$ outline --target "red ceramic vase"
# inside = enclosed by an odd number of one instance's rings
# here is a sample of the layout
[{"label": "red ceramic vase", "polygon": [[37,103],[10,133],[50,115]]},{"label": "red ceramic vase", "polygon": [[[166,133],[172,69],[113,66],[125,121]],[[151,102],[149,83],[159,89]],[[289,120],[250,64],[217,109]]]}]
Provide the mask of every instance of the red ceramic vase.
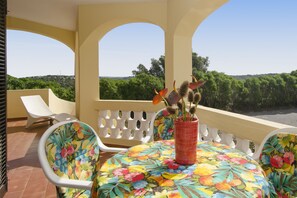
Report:
[{"label": "red ceramic vase", "polygon": [[198,137],[198,119],[194,118],[194,120],[192,121],[184,121],[180,119],[175,120],[174,125],[175,146],[175,159],[178,164],[188,165],[195,164],[196,160],[197,139]]}]

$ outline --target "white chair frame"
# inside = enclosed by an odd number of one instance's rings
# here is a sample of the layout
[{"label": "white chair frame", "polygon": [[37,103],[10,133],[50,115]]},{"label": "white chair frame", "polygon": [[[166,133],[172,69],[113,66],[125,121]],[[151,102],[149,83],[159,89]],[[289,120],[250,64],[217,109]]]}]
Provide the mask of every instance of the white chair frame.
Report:
[{"label": "white chair frame", "polygon": [[258,160],[259,160],[260,155],[263,149],[264,145],[269,138],[277,134],[283,133],[292,134],[296,134],[297,136],[297,127],[291,127],[289,128],[284,128],[275,130],[266,135],[266,136],[261,143],[261,144],[258,148],[257,150],[252,157],[253,159]]},{"label": "white chair frame", "polygon": [[[42,136],[39,142],[38,149],[38,155],[40,163],[44,173],[48,180],[57,186],[64,187],[80,189],[91,190],[93,182],[91,181],[76,180],[70,179],[62,178],[55,174],[48,162],[46,154],[45,145],[46,142],[51,133],[57,128],[65,124],[73,122],[80,122],[78,121],[64,121],[53,125],[45,131],[45,132]],[[99,146],[99,150],[101,151],[108,152],[116,152],[125,151],[128,149],[120,148],[108,147],[102,143],[102,142],[97,134],[93,128],[86,124],[94,133],[96,137]],[[100,158],[100,153],[99,156]]]}]

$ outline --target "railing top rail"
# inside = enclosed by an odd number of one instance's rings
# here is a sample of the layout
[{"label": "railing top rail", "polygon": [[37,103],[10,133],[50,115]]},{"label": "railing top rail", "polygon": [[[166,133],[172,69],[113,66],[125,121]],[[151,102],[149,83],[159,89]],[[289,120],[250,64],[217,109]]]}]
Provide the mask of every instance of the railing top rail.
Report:
[{"label": "railing top rail", "polygon": [[161,109],[164,108],[165,105],[162,103],[155,105],[150,101],[132,100],[99,100],[94,102],[94,108],[97,110],[114,110],[133,111],[139,111],[156,112]]}]

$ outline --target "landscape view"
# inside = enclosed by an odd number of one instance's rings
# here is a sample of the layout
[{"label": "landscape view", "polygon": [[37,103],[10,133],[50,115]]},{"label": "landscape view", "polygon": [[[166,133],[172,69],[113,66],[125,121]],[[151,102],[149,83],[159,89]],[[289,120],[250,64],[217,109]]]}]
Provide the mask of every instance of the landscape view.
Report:
[{"label": "landscape view", "polygon": [[[202,97],[201,105],[258,117],[274,121],[297,126],[297,99],[296,40],[297,26],[291,24],[296,24],[294,8],[297,2],[291,1],[284,3],[259,1],[244,2],[235,0],[223,6],[202,22],[193,36],[192,73],[195,77],[207,81],[201,89]],[[164,45],[164,33],[162,29],[152,24],[140,23],[122,25],[112,30],[98,43],[99,51],[100,98],[116,100],[151,100],[155,94],[154,89],[159,90],[164,89],[164,72],[165,68]],[[72,51],[67,48],[60,51],[57,46],[62,46],[56,41],[44,41],[36,35],[9,30],[8,35],[8,90],[50,88],[60,98],[70,101],[75,101],[75,94],[74,59]],[[34,48],[40,43],[44,48]],[[262,13],[265,8],[265,15]]]},{"label": "landscape view", "polygon": [[[206,81],[205,85],[200,90],[203,96],[200,104],[206,106],[236,112],[247,113],[253,111],[276,110],[293,108],[297,107],[297,70],[290,73],[273,74],[253,75],[231,76],[214,71],[208,71],[209,63],[209,58],[200,56],[196,53],[192,53],[192,73],[198,79]],[[100,77],[100,99],[127,100],[151,100],[155,94],[153,89],[160,90],[164,88],[164,74],[165,66],[164,55],[158,59],[151,59],[151,65],[148,70],[143,64],[138,65],[136,69],[132,71],[132,76],[123,78],[119,77]],[[75,101],[75,95],[74,76],[53,75],[18,78],[8,75],[8,90],[23,89],[39,89],[50,88],[60,98],[70,101]]]}]

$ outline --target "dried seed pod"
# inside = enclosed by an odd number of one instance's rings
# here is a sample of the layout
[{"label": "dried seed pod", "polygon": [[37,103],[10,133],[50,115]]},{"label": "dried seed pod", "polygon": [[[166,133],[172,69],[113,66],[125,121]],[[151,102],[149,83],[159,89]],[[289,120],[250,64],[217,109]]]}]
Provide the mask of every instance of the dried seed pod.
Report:
[{"label": "dried seed pod", "polygon": [[176,109],[175,109],[170,106],[168,106],[167,109],[168,113],[173,114],[177,113],[176,112]]},{"label": "dried seed pod", "polygon": [[168,101],[169,101],[171,105],[176,104],[180,99],[180,97],[177,91],[175,90],[173,90],[168,96]]},{"label": "dried seed pod", "polygon": [[188,95],[188,102],[191,102],[191,104],[194,100],[194,92],[191,90],[189,90]]},{"label": "dried seed pod", "polygon": [[201,95],[198,91],[194,96],[194,101],[193,102],[194,104],[198,104],[200,102],[201,98]]},{"label": "dried seed pod", "polygon": [[194,114],[196,111],[196,107],[192,106],[194,107],[191,107],[189,111],[191,113],[189,114]]},{"label": "dried seed pod", "polygon": [[181,98],[182,96],[182,98],[185,97],[187,95],[188,91],[189,82],[188,81],[184,81],[181,85],[179,90],[178,91],[178,92]]}]

